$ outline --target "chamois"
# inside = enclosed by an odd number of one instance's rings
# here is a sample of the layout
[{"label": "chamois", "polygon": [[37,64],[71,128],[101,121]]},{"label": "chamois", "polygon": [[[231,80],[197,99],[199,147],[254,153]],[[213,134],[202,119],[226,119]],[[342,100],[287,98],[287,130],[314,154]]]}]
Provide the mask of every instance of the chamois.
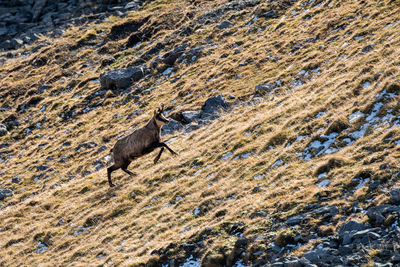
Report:
[{"label": "chamois", "polygon": [[166,147],[172,154],[177,155],[177,153],[167,146],[164,142],[160,142],[160,134],[162,125],[169,123],[169,120],[164,117],[163,113],[164,105],[161,105],[161,108],[154,112],[153,116],[144,127],[137,129],[129,135],[118,140],[111,151],[112,151],[114,158],[114,164],[107,168],[108,181],[111,188],[114,186],[111,179],[111,172],[120,168],[131,176],[135,175],[127,169],[128,165],[134,160],[151,152],[157,148],[161,147],[161,149],[154,160],[155,165]]}]

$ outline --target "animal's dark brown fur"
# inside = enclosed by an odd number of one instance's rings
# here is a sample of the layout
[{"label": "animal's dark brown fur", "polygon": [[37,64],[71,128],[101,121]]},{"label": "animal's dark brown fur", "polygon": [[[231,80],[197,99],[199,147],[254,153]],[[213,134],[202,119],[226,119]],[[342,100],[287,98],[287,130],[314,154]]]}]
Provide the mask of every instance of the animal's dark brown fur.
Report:
[{"label": "animal's dark brown fur", "polygon": [[162,115],[163,107],[154,112],[154,115],[145,126],[136,130],[129,135],[122,138],[116,142],[112,151],[114,158],[114,164],[107,169],[108,180],[110,187],[114,186],[111,179],[111,172],[120,168],[125,172],[132,176],[134,174],[130,171],[127,168],[132,161],[151,152],[157,148],[161,147],[161,150],[154,160],[156,164],[165,148],[166,148],[173,154],[178,154],[161,141],[160,143],[160,134],[162,125],[167,124],[169,121]]}]

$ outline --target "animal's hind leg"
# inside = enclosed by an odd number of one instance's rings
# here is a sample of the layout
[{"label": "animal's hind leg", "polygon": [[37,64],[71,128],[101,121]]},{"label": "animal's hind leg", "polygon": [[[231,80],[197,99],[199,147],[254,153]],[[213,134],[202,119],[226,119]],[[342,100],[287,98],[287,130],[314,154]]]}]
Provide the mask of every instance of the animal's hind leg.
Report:
[{"label": "animal's hind leg", "polygon": [[118,169],[119,167],[118,168],[115,164],[113,165],[108,168],[107,169],[108,180],[110,187],[116,186],[112,183],[111,177],[111,174],[113,171]]},{"label": "animal's hind leg", "polygon": [[162,153],[163,153],[164,149],[164,147],[162,147],[159,153],[154,160],[154,164],[156,164],[160,158]]},{"label": "animal's hind leg", "polygon": [[122,170],[131,176],[134,176],[134,173],[133,173],[127,169],[128,165],[129,167],[130,161],[125,161],[122,167],[121,168]]}]

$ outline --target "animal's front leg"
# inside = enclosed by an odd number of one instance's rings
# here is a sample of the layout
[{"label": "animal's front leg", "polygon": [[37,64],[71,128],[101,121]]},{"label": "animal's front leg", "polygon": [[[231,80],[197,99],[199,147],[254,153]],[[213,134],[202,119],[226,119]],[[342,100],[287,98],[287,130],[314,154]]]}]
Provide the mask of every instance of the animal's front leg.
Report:
[{"label": "animal's front leg", "polygon": [[162,146],[168,149],[170,152],[171,153],[175,155],[179,155],[169,147],[168,146],[168,145],[163,142],[162,143],[161,141],[160,146]]},{"label": "animal's front leg", "polygon": [[160,158],[162,153],[163,153],[164,149],[164,147],[162,147],[159,153],[154,160],[154,164],[156,164]]}]

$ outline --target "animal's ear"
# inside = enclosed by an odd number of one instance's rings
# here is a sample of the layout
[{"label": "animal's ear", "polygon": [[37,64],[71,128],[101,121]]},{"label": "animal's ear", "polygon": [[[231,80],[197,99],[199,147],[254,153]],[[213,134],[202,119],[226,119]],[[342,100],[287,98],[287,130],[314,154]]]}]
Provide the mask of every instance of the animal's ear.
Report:
[{"label": "animal's ear", "polygon": [[164,110],[164,104],[161,104],[161,106],[160,111],[163,112]]}]

